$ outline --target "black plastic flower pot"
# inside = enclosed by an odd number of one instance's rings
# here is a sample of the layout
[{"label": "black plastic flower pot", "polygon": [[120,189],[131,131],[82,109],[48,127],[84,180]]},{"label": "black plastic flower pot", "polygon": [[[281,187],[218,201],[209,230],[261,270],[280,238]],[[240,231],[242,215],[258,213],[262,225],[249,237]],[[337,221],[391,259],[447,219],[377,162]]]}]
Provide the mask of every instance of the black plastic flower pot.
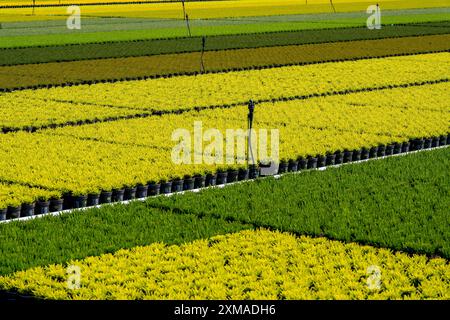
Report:
[{"label": "black plastic flower pot", "polygon": [[336,155],[334,154],[327,154],[326,157],[326,164],[327,166],[331,166],[335,165],[335,161]]},{"label": "black plastic flower pot", "polygon": [[93,194],[88,194],[87,199],[87,206],[91,207],[92,206],[96,206],[100,204],[100,194],[96,194],[92,193]]},{"label": "black plastic flower pot", "polygon": [[22,204],[21,212],[20,216],[23,217],[33,216],[34,215],[35,207],[35,203],[30,203],[32,204]]},{"label": "black plastic flower pot", "polygon": [[49,208],[50,212],[58,212],[63,210],[63,204],[64,200],[62,199],[51,199]]},{"label": "black plastic flower pot", "polygon": [[385,156],[386,146],[384,145],[380,145],[378,146],[377,157],[383,157]]},{"label": "black plastic flower pot", "polygon": [[249,168],[249,179],[255,179],[259,177],[260,176],[260,172],[259,167],[255,165],[251,165]]},{"label": "black plastic flower pot", "polygon": [[241,169],[243,168],[239,169],[238,179],[239,181],[248,180],[249,176],[249,170],[247,169]]},{"label": "black plastic flower pot", "polygon": [[410,143],[408,140],[407,142],[403,142],[402,144],[401,151],[403,153],[409,152],[410,147]]},{"label": "black plastic flower pot", "polygon": [[5,209],[0,209],[0,221],[2,221],[6,220],[7,214],[7,208],[3,208]]},{"label": "black plastic flower pot", "polygon": [[150,196],[156,196],[160,194],[161,188],[161,184],[157,183],[152,183],[148,185],[148,190],[147,195]]},{"label": "black plastic flower pot", "polygon": [[286,173],[288,170],[288,166],[289,166],[288,162],[284,161],[283,161],[279,163],[278,173],[281,174]]},{"label": "black plastic flower pot", "polygon": [[432,140],[434,139],[430,138],[425,138],[424,141],[424,149],[427,149],[432,147]]},{"label": "black plastic flower pot", "polygon": [[389,156],[393,155],[394,146],[392,144],[388,144],[385,149],[385,156]]},{"label": "black plastic flower pot", "polygon": [[140,198],[139,199],[147,197],[148,193],[148,185],[138,185],[136,189],[136,198]]},{"label": "black plastic flower pot", "polygon": [[298,170],[303,170],[307,169],[307,163],[308,163],[307,159],[306,159],[302,157],[301,156],[298,160]]},{"label": "black plastic flower pot", "polygon": [[228,172],[227,179],[227,183],[230,183],[238,181],[238,177],[239,171],[237,170],[229,170]]},{"label": "black plastic flower pot", "polygon": [[74,209],[81,208],[83,208],[87,206],[87,196],[85,195],[82,195],[78,196],[73,196],[72,199],[72,205]]},{"label": "black plastic flower pot", "polygon": [[289,159],[288,167],[288,171],[290,172],[294,172],[298,171],[298,161],[290,160]]},{"label": "black plastic flower pot", "polygon": [[112,201],[112,192],[110,191],[102,191],[100,195],[100,203],[104,204],[105,203],[111,203]]},{"label": "black plastic flower pot", "polygon": [[434,137],[433,136],[432,141],[431,147],[434,148],[439,147],[439,141],[440,141],[439,137]]},{"label": "black plastic flower pot", "polygon": [[344,154],[341,152],[335,152],[335,164],[338,165],[343,163]]},{"label": "black plastic flower pot", "polygon": [[217,174],[208,174],[206,177],[205,185],[208,187],[209,186],[215,186],[217,182]]},{"label": "black plastic flower pot", "polygon": [[369,155],[370,153],[369,149],[365,148],[362,148],[360,152],[360,160],[365,160],[369,159]]},{"label": "black plastic flower pot", "polygon": [[343,162],[346,163],[351,162],[353,158],[353,152],[348,150],[344,151],[344,153]]},{"label": "black plastic flower pot", "polygon": [[218,172],[217,174],[217,178],[216,183],[217,185],[221,185],[226,184],[227,180],[227,177],[228,173],[226,172]]},{"label": "black plastic flower pot", "polygon": [[319,155],[318,157],[317,155],[317,166],[318,168],[323,167],[327,166],[326,165],[326,163],[327,157],[323,155]]},{"label": "black plastic flower pot", "polygon": [[185,178],[184,181],[183,186],[183,190],[190,190],[194,189],[194,178]]},{"label": "black plastic flower pot", "polygon": [[136,199],[136,195],[137,189],[136,187],[128,187],[126,188],[125,189],[124,196],[124,200],[132,200]]},{"label": "black plastic flower pot", "polygon": [[369,158],[376,158],[378,153],[378,147],[371,147],[371,149],[369,151]]},{"label": "black plastic flower pot", "polygon": [[309,157],[307,161],[307,169],[313,169],[317,168],[317,158],[315,157]]},{"label": "black plastic flower pot", "polygon": [[13,219],[20,218],[21,214],[21,206],[17,206],[19,207],[8,207],[7,212],[7,219]]},{"label": "black plastic flower pot", "polygon": [[402,145],[399,143],[395,143],[393,149],[393,154],[400,154],[402,150]]},{"label": "black plastic flower pot", "polygon": [[172,192],[172,182],[168,181],[169,182],[162,182],[160,185],[160,193],[163,194],[168,194]]},{"label": "black plastic flower pot", "polygon": [[442,134],[439,138],[439,145],[441,146],[443,146],[447,145],[447,136],[443,135]]},{"label": "black plastic flower pot", "polygon": [[358,150],[353,150],[352,153],[352,161],[360,161],[361,159],[361,149],[356,149]]},{"label": "black plastic flower pot", "polygon": [[38,201],[36,204],[35,210],[35,214],[38,215],[45,214],[49,213],[49,209],[50,203],[49,201]]},{"label": "black plastic flower pot", "polygon": [[179,192],[183,191],[183,188],[184,180],[180,179],[177,179],[172,181],[172,192]]},{"label": "black plastic flower pot", "polygon": [[67,194],[63,194],[63,205],[61,210],[63,210],[72,209],[73,207],[73,195],[72,197],[71,193],[65,193]]},{"label": "black plastic flower pot", "polygon": [[199,175],[194,177],[194,187],[195,189],[204,188],[206,185],[206,176],[201,176]]},{"label": "black plastic flower pot", "polygon": [[123,189],[113,189],[112,198],[112,202],[120,202],[124,200],[124,196],[125,190]]}]

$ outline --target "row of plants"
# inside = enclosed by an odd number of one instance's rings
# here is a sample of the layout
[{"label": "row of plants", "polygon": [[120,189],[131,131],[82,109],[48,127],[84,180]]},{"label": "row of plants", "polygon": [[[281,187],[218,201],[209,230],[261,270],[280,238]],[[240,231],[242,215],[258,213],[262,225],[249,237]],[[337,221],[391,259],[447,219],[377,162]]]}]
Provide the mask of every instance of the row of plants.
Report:
[{"label": "row of plants", "polygon": [[[48,130],[33,134],[23,133],[4,135],[1,139],[4,155],[0,158],[5,169],[0,175],[2,179],[58,190],[66,195],[65,201],[53,210],[51,202],[38,205],[51,211],[139,197],[144,197],[148,194],[165,193],[211,184],[206,178],[218,170],[233,172],[229,178],[225,172],[215,177],[219,184],[245,179],[247,174],[256,177],[257,170],[252,173],[241,169],[245,168],[245,160],[238,165],[178,164],[172,162],[172,149],[179,142],[171,140],[174,130],[184,128],[194,137],[194,121],[202,121],[203,131],[213,127],[223,134],[222,147],[226,145],[226,129],[244,129],[247,112],[245,105],[231,109],[206,110],[179,115],[173,114],[154,117]],[[387,154],[409,151],[409,143],[400,149],[400,144],[416,137],[436,137],[423,146],[414,144],[411,149],[429,148],[447,144],[448,124],[448,82],[432,85],[361,93],[332,97],[320,97],[303,101],[296,100],[258,105],[254,127],[257,133],[259,129],[279,129],[281,169],[291,160],[295,168],[309,157],[310,167],[334,164],[331,158],[337,152],[346,158],[345,162],[383,155],[386,149],[375,149],[380,145],[388,145]],[[351,155],[349,150],[359,150]],[[236,155],[238,160],[246,155]],[[300,163],[298,157],[304,157]]]},{"label": "row of plants", "polygon": [[0,181],[0,221],[7,220],[7,212],[10,219],[17,218],[21,216],[35,215],[35,202],[42,200],[46,200],[52,198],[61,198],[61,193],[56,191],[49,191],[44,189],[36,188],[15,184],[1,183]]},{"label": "row of plants", "polygon": [[[220,169],[216,172],[209,171],[204,175],[196,174],[192,175],[187,174],[182,178],[175,178],[171,180],[162,179],[158,182],[152,180],[147,184],[141,184],[120,188],[114,188],[110,191],[93,192],[86,194],[67,192],[63,195],[56,191],[35,193],[31,195],[21,193],[15,198],[6,197],[0,204],[5,209],[0,209],[0,221],[61,211],[65,209],[77,209],[111,203],[157,196],[161,194],[167,194],[233,183],[250,179],[260,178],[261,168],[267,166],[266,162],[259,165],[251,165],[246,168],[242,166],[227,166],[231,169]],[[278,166],[278,174],[314,169],[388,156],[414,151],[445,146],[450,144],[450,135],[421,139],[414,139],[407,142],[376,146],[369,148],[364,147],[360,149],[328,152],[324,155],[309,156],[286,160],[282,159]],[[8,207],[4,206],[10,203]]]},{"label": "row of plants", "polygon": [[357,242],[399,250],[411,253],[423,253],[430,256],[438,255],[448,259],[450,255],[450,241],[448,230],[449,185],[448,176],[450,165],[450,153],[448,148],[398,157],[391,157],[378,161],[370,161],[354,165],[331,168],[322,172],[315,170],[293,175],[286,175],[278,179],[262,179],[255,183],[241,184],[221,189],[206,189],[199,193],[189,193],[167,197],[151,197],[147,202],[148,206],[184,213],[197,213],[202,216],[210,216],[286,231],[316,236],[320,235],[347,242]]},{"label": "row of plants", "polygon": [[[65,87],[59,87],[36,90],[27,90],[0,95],[0,100],[4,101],[2,108],[6,119],[10,121],[5,125],[0,120],[0,127],[9,127],[16,128],[34,126],[32,119],[36,119],[43,126],[45,122],[65,122],[56,119],[58,111],[49,111],[51,115],[50,119],[43,112],[34,112],[34,108],[41,109],[39,102],[46,103],[53,101],[60,103],[68,103],[103,106],[113,113],[112,107],[123,109],[125,115],[130,109],[148,112],[166,110],[194,109],[204,107],[246,104],[249,97],[256,101],[275,101],[289,97],[298,98],[332,94],[336,92],[346,93],[373,87],[390,87],[412,83],[431,82],[448,78],[448,52],[402,57],[398,57],[296,66],[223,73],[215,73],[192,76],[185,76],[134,81]],[[16,110],[21,107],[16,104],[24,104],[23,108],[27,108],[28,112],[22,115],[25,120],[18,116]],[[62,119],[68,112],[64,109]],[[88,120],[86,118],[73,120]],[[33,106],[32,110],[27,101]],[[7,105],[12,104],[14,108]]]},{"label": "row of plants", "polygon": [[[200,52],[191,53],[156,55],[152,56],[79,61],[39,64],[34,64],[0,67],[0,87],[5,91],[11,91],[42,88],[51,85],[64,85],[85,84],[89,82],[116,81],[143,79],[150,77],[182,75],[188,75],[201,71],[200,58]],[[310,45],[266,47],[261,48],[213,51],[204,52],[203,59],[204,72],[216,72],[244,68],[251,68],[278,65],[276,66],[325,62],[338,60],[342,61],[358,59],[375,58],[407,54],[428,53],[449,50],[450,35],[431,35],[433,36],[410,37],[377,40],[316,44]],[[20,79],[17,74],[23,75]]]},{"label": "row of plants", "polygon": [[[114,253],[53,265],[31,269],[0,278],[0,288],[52,299],[215,299],[238,299],[249,300],[282,299],[448,299],[450,290],[447,279],[450,272],[450,267],[445,259],[435,258],[430,260],[420,255],[408,255],[356,244],[347,244],[322,238],[298,237],[288,233],[275,232],[262,229],[243,231],[179,245],[154,244],[149,246],[120,250]],[[82,278],[80,288],[73,290],[67,288],[67,265],[78,265]],[[373,277],[374,267],[380,273]]]},{"label": "row of plants", "polygon": [[[167,54],[198,52],[202,50],[202,37],[192,37],[144,40],[138,41],[123,41],[96,43],[92,43],[11,48],[1,49],[0,66],[54,62],[87,60],[94,59],[143,56]],[[204,50],[208,51],[293,45],[313,44],[322,43],[403,37],[445,34],[449,33],[448,26],[443,22],[430,22],[419,25],[414,24],[398,26],[385,25],[381,30],[368,30],[362,27],[343,28],[327,29],[273,32],[231,35],[207,36]],[[435,28],[441,24],[443,28]]]}]

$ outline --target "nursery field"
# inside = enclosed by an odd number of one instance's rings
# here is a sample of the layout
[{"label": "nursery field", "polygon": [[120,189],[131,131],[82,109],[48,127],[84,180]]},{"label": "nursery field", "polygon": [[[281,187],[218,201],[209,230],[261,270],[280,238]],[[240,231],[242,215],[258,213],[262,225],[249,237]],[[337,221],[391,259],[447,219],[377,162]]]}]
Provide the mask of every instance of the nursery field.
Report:
[{"label": "nursery field", "polygon": [[[17,1],[0,1],[0,297],[26,297],[54,299],[450,299],[450,147],[450,9],[448,1],[378,1],[383,13],[381,29],[366,28],[368,1],[296,1],[286,0],[186,1],[185,8],[192,22],[187,30],[180,1],[124,1],[80,0],[83,29],[69,31],[65,26],[67,0]],[[246,147],[235,147],[242,141],[245,146],[250,99],[255,105],[252,127],[259,136],[254,141],[259,161],[251,165]],[[261,177],[272,154],[276,159],[276,177]],[[80,272],[81,284],[75,289],[67,284],[74,266]],[[182,162],[174,160],[181,147],[193,150],[183,154]],[[373,270],[382,277],[373,288]],[[179,131],[190,138],[180,145]],[[261,151],[266,140],[270,150]],[[265,141],[259,133],[269,131]]]}]

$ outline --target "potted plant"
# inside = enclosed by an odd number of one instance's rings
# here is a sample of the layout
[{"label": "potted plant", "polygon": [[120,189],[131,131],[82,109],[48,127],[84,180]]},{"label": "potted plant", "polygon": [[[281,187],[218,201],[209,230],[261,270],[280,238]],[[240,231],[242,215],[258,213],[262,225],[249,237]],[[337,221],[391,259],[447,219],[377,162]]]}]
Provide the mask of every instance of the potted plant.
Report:
[{"label": "potted plant", "polygon": [[317,155],[317,166],[318,168],[325,167],[326,165],[327,156],[325,155]]},{"label": "potted plant", "polygon": [[227,170],[223,168],[219,168],[217,172],[217,179],[216,184],[219,185],[226,184],[227,182],[227,178],[228,174]]},{"label": "potted plant", "polygon": [[214,173],[210,171],[207,171],[206,174],[206,179],[205,183],[206,187],[211,186],[215,186],[217,182],[217,173]]},{"label": "potted plant", "polygon": [[288,162],[288,171],[290,172],[294,172],[298,171],[298,160],[290,159]]},{"label": "potted plant", "polygon": [[120,202],[124,200],[124,195],[125,191],[124,187],[120,187],[122,188],[116,188],[112,189],[112,202]]},{"label": "potted plant", "polygon": [[172,181],[172,192],[179,192],[183,191],[183,188],[184,180],[178,177],[175,177]]},{"label": "potted plant", "polygon": [[129,186],[125,186],[124,199],[125,200],[134,200],[136,197],[137,188],[136,186],[132,186],[128,185]]},{"label": "potted plant", "polygon": [[194,189],[194,178],[190,175],[185,175],[184,177],[183,190],[190,190]]},{"label": "potted plant", "polygon": [[24,203],[23,203],[21,207],[21,212],[20,216],[23,217],[33,216],[34,215],[35,207],[35,203],[31,201],[29,201]]},{"label": "potted plant", "polygon": [[148,185],[138,184],[136,188],[136,198],[146,198],[148,194]]},{"label": "potted plant", "polygon": [[328,151],[326,153],[326,165],[329,166],[335,165],[335,160],[336,156],[335,153]]},{"label": "potted plant", "polygon": [[344,148],[344,152],[343,163],[347,163],[352,161],[353,157],[353,152],[351,150],[345,149]]},{"label": "potted plant", "polygon": [[335,151],[335,164],[338,165],[343,163],[344,154],[339,149]]},{"label": "potted plant", "polygon": [[285,158],[281,158],[279,165],[278,173],[281,174],[286,173],[288,171],[289,165],[288,160]]},{"label": "potted plant", "polygon": [[298,161],[298,170],[303,170],[307,169],[307,159],[302,156],[301,156],[297,159]]},{"label": "potted plant", "polygon": [[7,214],[7,207],[3,207],[5,208],[1,208],[0,211],[0,221],[2,221],[6,220]]},{"label": "potted plant", "polygon": [[57,196],[55,195],[50,198],[49,212],[58,212],[63,210],[64,200],[61,196]]},{"label": "potted plant", "polygon": [[50,213],[49,212],[50,201],[45,197],[38,197],[37,200],[36,204],[35,213],[37,215]]},{"label": "potted plant", "polygon": [[204,175],[199,174],[195,174],[193,178],[194,178],[194,187],[195,189],[204,188],[206,185],[206,176]]}]

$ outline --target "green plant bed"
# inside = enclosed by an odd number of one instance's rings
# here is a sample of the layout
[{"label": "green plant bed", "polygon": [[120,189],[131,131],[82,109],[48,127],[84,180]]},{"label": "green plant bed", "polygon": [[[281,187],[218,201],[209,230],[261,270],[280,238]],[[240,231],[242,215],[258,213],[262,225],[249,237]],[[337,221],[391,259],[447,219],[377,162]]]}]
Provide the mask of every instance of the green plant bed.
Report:
[{"label": "green plant bed", "polygon": [[327,237],[350,242],[357,242],[390,248],[398,250],[450,257],[450,242],[448,210],[450,206],[450,186],[449,182],[450,162],[450,149],[444,149],[329,169],[324,172],[311,171],[295,175],[288,175],[278,180],[267,179],[226,188],[205,190],[198,194],[188,194],[180,196],[154,198],[147,202],[149,206],[163,208],[181,213],[197,214],[201,216],[211,216],[252,224],[257,227],[265,227],[302,234]]}]

